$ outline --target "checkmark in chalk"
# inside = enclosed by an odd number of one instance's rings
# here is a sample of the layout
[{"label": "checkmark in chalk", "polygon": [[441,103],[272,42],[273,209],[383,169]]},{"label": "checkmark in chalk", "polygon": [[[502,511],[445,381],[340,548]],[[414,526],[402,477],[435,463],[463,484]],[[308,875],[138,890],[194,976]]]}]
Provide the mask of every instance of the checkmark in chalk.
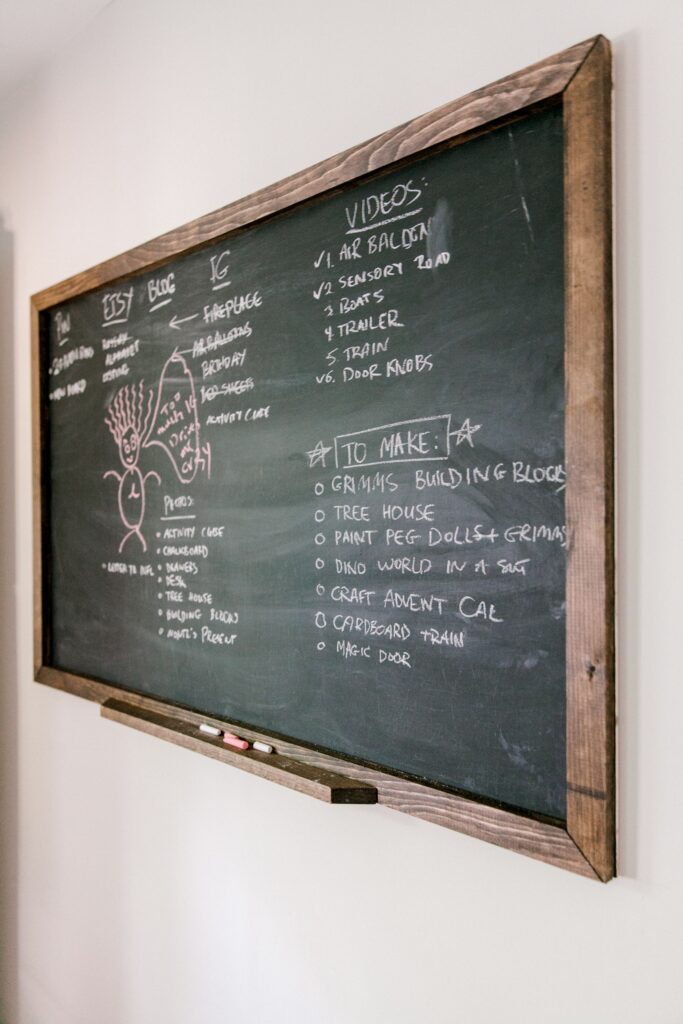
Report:
[{"label": "checkmark in chalk", "polygon": [[314,262],[314,267],[319,269],[324,259],[326,254],[326,250],[323,250],[318,258]]},{"label": "checkmark in chalk", "polygon": [[317,289],[313,289],[313,295],[316,300],[321,298],[322,293],[326,282],[322,282]]}]

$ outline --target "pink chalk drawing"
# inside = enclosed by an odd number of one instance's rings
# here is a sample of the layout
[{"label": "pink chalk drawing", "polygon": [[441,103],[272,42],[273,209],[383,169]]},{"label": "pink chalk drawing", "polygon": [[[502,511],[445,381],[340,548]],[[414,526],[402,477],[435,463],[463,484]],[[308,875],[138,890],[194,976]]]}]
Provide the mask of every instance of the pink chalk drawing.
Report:
[{"label": "pink chalk drawing", "polygon": [[142,529],[145,517],[147,480],[154,478],[159,486],[162,478],[154,469],[143,474],[138,464],[143,450],[156,446],[165,452],[179,481],[189,485],[202,470],[210,479],[211,463],[211,448],[209,442],[202,445],[194,382],[184,357],[175,350],[163,366],[155,399],[153,388],[145,388],[144,381],[125,385],[118,390],[105,412],[105,422],[117,444],[124,473],[109,470],[102,475],[104,479],[114,477],[118,482],[118,507],[121,520],[127,530],[117,549],[121,553],[129,538],[137,536],[145,553],[148,547]]},{"label": "pink chalk drawing", "polygon": [[209,479],[211,474],[211,449],[208,443],[202,445],[194,381],[183,355],[176,350],[165,364],[160,379],[155,407],[150,426],[143,443],[144,447],[159,446],[165,451],[180,482],[187,484],[193,481],[198,472],[205,471]]}]

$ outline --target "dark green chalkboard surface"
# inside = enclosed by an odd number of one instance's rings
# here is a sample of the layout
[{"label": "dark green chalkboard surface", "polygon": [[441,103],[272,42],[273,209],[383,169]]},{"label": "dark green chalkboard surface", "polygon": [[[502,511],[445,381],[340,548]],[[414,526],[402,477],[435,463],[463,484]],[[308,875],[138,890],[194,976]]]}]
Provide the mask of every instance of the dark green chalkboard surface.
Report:
[{"label": "dark green chalkboard surface", "polygon": [[320,202],[295,209],[149,272],[91,292],[52,310],[46,356],[49,386],[50,640],[54,665],[522,808],[557,817],[565,815],[565,605],[562,110],[558,105],[449,150],[423,157]]},{"label": "dark green chalkboard surface", "polygon": [[[605,881],[614,874],[614,680],[612,494],[610,55],[608,41],[595,37],[34,295],[35,679],[102,703],[102,715],[329,803],[380,803]],[[271,753],[223,743],[222,731],[272,745]]]}]

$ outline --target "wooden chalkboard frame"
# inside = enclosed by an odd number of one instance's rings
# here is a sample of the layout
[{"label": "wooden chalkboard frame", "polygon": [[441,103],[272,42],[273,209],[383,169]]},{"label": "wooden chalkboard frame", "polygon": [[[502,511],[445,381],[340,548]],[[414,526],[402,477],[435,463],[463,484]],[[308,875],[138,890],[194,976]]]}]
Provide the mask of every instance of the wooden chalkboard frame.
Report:
[{"label": "wooden chalkboard frame", "polygon": [[[613,484],[611,69],[610,45],[599,35],[221,209],[85,271],[32,297],[34,552],[34,648],[36,681],[101,703],[103,715],[331,802],[377,802],[605,882],[615,875]],[[565,366],[568,559],[567,564],[567,821],[557,822],[423,784],[280,738],[240,728],[241,735],[277,742],[278,758],[233,752],[196,733],[200,720],[230,726],[203,715],[51,666],[45,609],[49,565],[44,556],[47,522],[45,444],[47,394],[42,359],[41,313],[54,305],[141,270],[148,270],[291,206],[343,187],[360,177],[434,147],[457,144],[531,111],[562,102],[565,145]]]}]

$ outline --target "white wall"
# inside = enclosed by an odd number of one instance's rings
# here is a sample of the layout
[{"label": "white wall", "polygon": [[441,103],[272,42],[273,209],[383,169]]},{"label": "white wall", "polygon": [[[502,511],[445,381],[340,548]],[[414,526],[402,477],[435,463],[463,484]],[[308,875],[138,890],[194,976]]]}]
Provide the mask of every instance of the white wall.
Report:
[{"label": "white wall", "polygon": [[[500,0],[349,0],[335,4],[312,0],[116,0],[0,111],[0,495],[0,576],[3,1024],[198,1024],[235,1015],[303,1024],[494,1024],[630,1024],[683,1022],[680,912],[683,908],[681,581],[680,474],[681,342],[680,53],[683,19],[681,0]],[[97,706],[31,683],[31,515],[28,297],[31,293],[457,96],[601,31],[613,40],[616,60],[620,661],[619,815],[622,877],[606,887],[382,808],[330,808],[98,718]]]}]

